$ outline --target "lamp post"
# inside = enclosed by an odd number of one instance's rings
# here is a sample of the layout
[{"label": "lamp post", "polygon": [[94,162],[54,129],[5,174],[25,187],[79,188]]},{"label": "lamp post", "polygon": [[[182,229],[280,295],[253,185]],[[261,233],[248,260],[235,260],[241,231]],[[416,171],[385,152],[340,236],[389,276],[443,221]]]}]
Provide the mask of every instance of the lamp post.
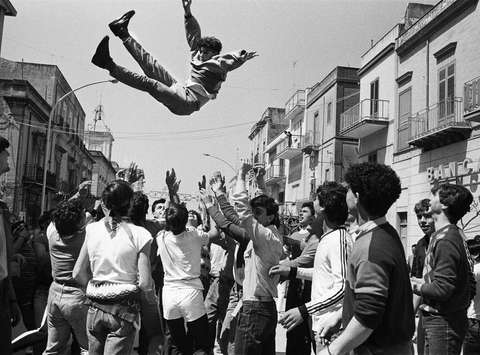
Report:
[{"label": "lamp post", "polygon": [[218,160],[224,163],[230,167],[234,172],[235,174],[236,172],[236,170],[230,163],[223,159],[214,155],[209,154],[207,153],[203,153],[204,156],[210,157]]},{"label": "lamp post", "polygon": [[48,167],[50,161],[51,139],[51,130],[52,122],[56,108],[63,100],[75,92],[87,87],[103,83],[109,82],[113,84],[118,83],[118,80],[114,79],[109,80],[105,80],[93,82],[79,87],[68,92],[58,99],[52,107],[49,114],[49,118],[47,132],[47,138],[45,156],[43,170],[42,192],[41,207],[41,213],[43,214],[45,210],[46,196],[47,173]]}]

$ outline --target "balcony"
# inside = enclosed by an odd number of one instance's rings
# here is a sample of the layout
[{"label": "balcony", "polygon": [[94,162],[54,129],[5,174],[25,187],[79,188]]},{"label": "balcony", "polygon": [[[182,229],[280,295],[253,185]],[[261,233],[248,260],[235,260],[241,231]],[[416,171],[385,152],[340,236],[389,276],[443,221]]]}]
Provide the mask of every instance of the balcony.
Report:
[{"label": "balcony", "polygon": [[468,138],[472,130],[470,122],[466,121],[463,116],[462,103],[462,98],[455,98],[449,100],[443,101],[425,110],[419,112],[414,116],[409,118],[409,144],[427,150],[450,144]]},{"label": "balcony", "polygon": [[294,135],[286,138],[278,144],[277,149],[277,154],[276,159],[285,159],[289,160],[301,154],[302,154],[302,147],[303,137],[299,135]]},{"label": "balcony", "polygon": [[309,154],[313,151],[319,149],[317,148],[321,145],[321,141],[320,132],[311,131],[307,131],[303,141],[302,150],[304,153]]},{"label": "balcony", "polygon": [[299,113],[303,111],[305,106],[305,94],[304,90],[297,90],[287,102],[286,101],[285,108],[285,119],[289,119],[294,117]]},{"label": "balcony", "polygon": [[356,138],[362,138],[372,134],[388,126],[389,116],[389,100],[365,99],[358,104],[350,108],[340,115],[340,135]]},{"label": "balcony", "polygon": [[[23,178],[25,182],[34,183],[41,185],[43,184],[43,167],[36,164],[25,164],[25,172]],[[56,177],[55,173],[47,171],[47,177],[46,182],[47,186],[52,188],[56,188],[57,184]]]},{"label": "balcony", "polygon": [[265,183],[268,184],[273,184],[285,180],[286,176],[285,175],[285,169],[284,165],[272,165],[267,169],[265,177]]},{"label": "balcony", "polygon": [[464,120],[469,121],[480,122],[480,77],[475,78],[469,81],[464,84]]}]

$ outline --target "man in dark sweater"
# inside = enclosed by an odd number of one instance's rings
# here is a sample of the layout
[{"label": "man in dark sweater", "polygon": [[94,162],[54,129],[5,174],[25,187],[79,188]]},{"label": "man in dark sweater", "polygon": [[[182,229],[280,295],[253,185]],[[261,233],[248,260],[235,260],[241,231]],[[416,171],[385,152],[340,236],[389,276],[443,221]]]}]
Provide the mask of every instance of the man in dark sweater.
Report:
[{"label": "man in dark sweater", "polygon": [[344,330],[340,336],[322,350],[321,355],[330,355],[345,354],[353,350],[354,354],[374,354],[407,355],[414,354],[411,341],[414,331],[414,314],[412,302],[412,295],[407,264],[402,244],[396,231],[386,220],[385,216],[389,208],[399,197],[401,190],[400,180],[391,168],[381,164],[363,163],[351,166],[345,175],[345,179],[349,187],[346,198],[349,212],[357,217],[359,226],[356,239],[348,263],[346,288],[343,306],[343,315],[339,312],[324,323],[319,336],[327,338],[342,319]]},{"label": "man in dark sweater", "polygon": [[456,223],[469,211],[473,198],[471,193],[463,186],[450,184],[442,184],[432,189],[432,194],[430,210],[434,220],[436,232],[431,236],[424,267],[424,279],[412,279],[413,292],[422,297],[420,307],[425,335],[424,354],[443,355],[460,354],[467,327],[467,310],[474,293],[473,265],[467,249],[463,231],[457,227]]}]

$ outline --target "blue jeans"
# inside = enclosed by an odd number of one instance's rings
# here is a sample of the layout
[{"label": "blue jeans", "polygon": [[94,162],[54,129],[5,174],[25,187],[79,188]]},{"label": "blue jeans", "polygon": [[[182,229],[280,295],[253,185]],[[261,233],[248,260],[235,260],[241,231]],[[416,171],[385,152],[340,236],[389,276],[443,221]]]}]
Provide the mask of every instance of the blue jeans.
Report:
[{"label": "blue jeans", "polygon": [[424,312],[422,315],[423,326],[424,330],[424,339],[425,343],[424,350],[424,355],[459,355],[462,349],[462,345],[467,329],[467,322],[466,311],[464,312],[459,312],[449,316],[436,315]]},{"label": "blue jeans", "polygon": [[80,288],[63,285],[53,282],[49,290],[47,323],[48,335],[47,345],[44,355],[55,354],[62,354],[66,352],[68,341],[73,331],[78,342],[83,349],[88,349],[88,344],[86,330],[86,321],[88,306],[86,303],[86,297],[84,293]]},{"label": "blue jeans", "polygon": [[275,334],[277,322],[277,314],[275,302],[244,301],[240,312],[235,337],[235,354],[242,355],[275,355]]},{"label": "blue jeans", "polygon": [[468,319],[469,324],[466,335],[464,340],[463,349],[463,355],[473,355],[480,354],[480,320],[476,319]]},{"label": "blue jeans", "polygon": [[136,329],[133,323],[124,320],[118,317],[93,307],[89,307],[87,317],[87,326],[89,349],[89,355],[101,355],[105,354],[112,355],[119,355],[128,354],[132,353],[136,333]]}]

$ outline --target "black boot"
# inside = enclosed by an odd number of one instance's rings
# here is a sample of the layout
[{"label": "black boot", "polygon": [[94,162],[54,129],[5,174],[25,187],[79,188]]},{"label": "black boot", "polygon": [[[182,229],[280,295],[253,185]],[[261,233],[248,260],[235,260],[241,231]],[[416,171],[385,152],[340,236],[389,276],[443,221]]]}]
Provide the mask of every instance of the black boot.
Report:
[{"label": "black boot", "polygon": [[110,58],[109,47],[109,37],[105,36],[101,41],[97,47],[96,51],[91,61],[93,64],[101,68],[109,70],[113,67],[114,63],[111,57]]},{"label": "black boot", "polygon": [[129,36],[128,29],[128,25],[131,18],[135,14],[135,10],[130,10],[119,18],[113,21],[108,25],[111,30],[115,36],[116,36],[123,40],[127,39]]}]

